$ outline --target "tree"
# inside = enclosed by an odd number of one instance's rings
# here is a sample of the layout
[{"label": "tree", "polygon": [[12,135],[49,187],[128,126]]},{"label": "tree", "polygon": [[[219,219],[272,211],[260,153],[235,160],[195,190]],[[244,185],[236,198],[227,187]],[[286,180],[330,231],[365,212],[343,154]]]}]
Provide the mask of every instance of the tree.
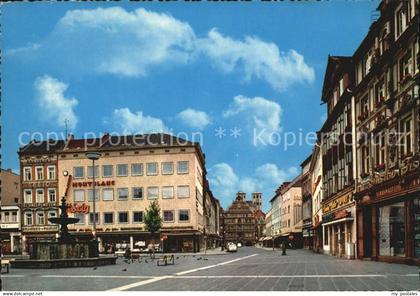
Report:
[{"label": "tree", "polygon": [[146,213],[144,218],[144,222],[147,230],[151,233],[152,241],[153,246],[152,251],[154,254],[154,234],[160,230],[162,226],[162,219],[160,215],[160,209],[159,205],[157,201],[153,201],[146,210]]}]

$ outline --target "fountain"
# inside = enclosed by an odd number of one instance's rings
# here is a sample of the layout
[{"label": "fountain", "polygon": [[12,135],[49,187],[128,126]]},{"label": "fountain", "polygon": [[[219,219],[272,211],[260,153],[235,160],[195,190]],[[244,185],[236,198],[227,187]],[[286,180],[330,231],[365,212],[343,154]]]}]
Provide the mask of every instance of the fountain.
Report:
[{"label": "fountain", "polygon": [[59,236],[57,241],[41,241],[35,242],[30,245],[30,260],[16,260],[11,263],[12,267],[19,268],[50,268],[73,267],[87,267],[103,265],[115,264],[117,256],[99,256],[98,251],[98,243],[96,239],[79,243],[68,231],[68,225],[79,222],[79,218],[68,217],[67,211],[68,207],[65,196],[63,196],[59,207],[61,211],[60,217],[51,218],[47,219],[54,224],[60,225]]}]

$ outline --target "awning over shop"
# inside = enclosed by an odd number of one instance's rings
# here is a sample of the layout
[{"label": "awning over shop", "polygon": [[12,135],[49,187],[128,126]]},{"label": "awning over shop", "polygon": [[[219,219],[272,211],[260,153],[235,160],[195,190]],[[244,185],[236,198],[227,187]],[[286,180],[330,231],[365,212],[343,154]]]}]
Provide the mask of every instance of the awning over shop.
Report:
[{"label": "awning over shop", "polygon": [[342,223],[352,221],[355,219],[351,217],[347,217],[345,218],[344,218],[328,222],[321,224],[324,226],[340,223]]}]

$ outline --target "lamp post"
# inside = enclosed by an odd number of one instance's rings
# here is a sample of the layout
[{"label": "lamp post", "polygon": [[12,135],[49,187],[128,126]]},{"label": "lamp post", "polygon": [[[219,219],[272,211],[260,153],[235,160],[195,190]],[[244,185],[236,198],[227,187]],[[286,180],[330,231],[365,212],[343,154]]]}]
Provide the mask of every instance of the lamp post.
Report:
[{"label": "lamp post", "polygon": [[274,247],[274,224],[273,226],[272,224],[271,229],[272,242],[273,252],[275,250]]},{"label": "lamp post", "polygon": [[95,152],[88,152],[90,153],[86,153],[86,157],[91,160],[92,160],[92,167],[93,187],[93,229],[92,233],[95,241],[96,239],[96,199],[95,182],[95,161],[99,159],[101,155],[99,153]]}]

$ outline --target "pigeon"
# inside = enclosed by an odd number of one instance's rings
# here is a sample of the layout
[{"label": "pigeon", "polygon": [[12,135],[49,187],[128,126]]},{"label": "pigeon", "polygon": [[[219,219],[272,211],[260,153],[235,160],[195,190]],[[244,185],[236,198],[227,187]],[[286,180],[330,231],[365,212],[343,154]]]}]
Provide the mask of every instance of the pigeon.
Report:
[{"label": "pigeon", "polygon": [[198,258],[197,259],[197,260],[201,260],[203,258],[200,257]]},{"label": "pigeon", "polygon": [[93,270],[97,270],[97,267],[94,267]]},{"label": "pigeon", "polygon": [[207,258],[202,259],[207,261],[209,259]]},{"label": "pigeon", "polygon": [[121,270],[123,271],[127,271],[127,269],[125,268],[123,269]]},{"label": "pigeon", "polygon": [[145,258],[145,263],[149,263],[148,262]]},{"label": "pigeon", "polygon": [[177,261],[179,258],[180,257],[176,257]]}]

